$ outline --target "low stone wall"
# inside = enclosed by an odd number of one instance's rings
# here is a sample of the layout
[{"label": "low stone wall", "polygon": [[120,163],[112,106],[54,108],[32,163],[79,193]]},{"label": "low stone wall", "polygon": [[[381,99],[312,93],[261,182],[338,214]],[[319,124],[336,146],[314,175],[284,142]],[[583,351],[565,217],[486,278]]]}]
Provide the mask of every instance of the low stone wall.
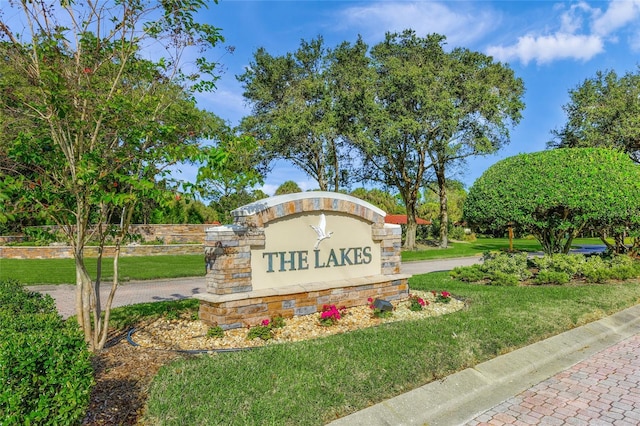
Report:
[{"label": "low stone wall", "polygon": [[164,241],[165,244],[203,243],[204,243],[205,235],[205,230],[216,224],[176,224],[166,225],[160,224],[146,225],[137,224],[131,225],[130,232],[134,234],[140,234],[144,242],[153,241],[157,239]]},{"label": "low stone wall", "polygon": [[241,294],[239,293],[213,297],[201,302],[199,315],[201,319],[210,324],[220,325],[224,329],[228,329],[259,325],[263,320],[279,316],[286,318],[320,312],[323,306],[334,304],[338,307],[346,307],[361,306],[367,303],[368,298],[376,299],[393,300],[407,298],[409,290],[407,280],[410,275],[399,275],[389,276],[381,275],[346,281],[313,283],[286,287],[281,294],[276,294],[270,289],[264,289]]},{"label": "low stone wall", "polygon": [[[68,246],[0,246],[0,258],[13,259],[44,259],[67,258],[73,258],[72,248]],[[121,248],[121,256],[125,257],[134,256],[182,255],[203,255],[203,244],[173,244],[171,245],[129,245]],[[97,257],[98,254],[97,247],[91,246],[85,247],[85,256],[90,257]],[[106,246],[104,254],[105,257],[112,257],[114,253],[114,247]]]},{"label": "low stone wall", "polygon": [[[205,231],[208,227],[219,225],[219,223],[213,224],[134,224],[130,225],[130,233],[140,235],[143,242],[151,242],[160,240],[167,244],[204,243],[205,235]],[[24,240],[24,236],[0,236],[0,244],[4,244],[14,242],[19,242]],[[47,229],[54,233],[60,228],[55,226],[41,226],[42,229]]]}]

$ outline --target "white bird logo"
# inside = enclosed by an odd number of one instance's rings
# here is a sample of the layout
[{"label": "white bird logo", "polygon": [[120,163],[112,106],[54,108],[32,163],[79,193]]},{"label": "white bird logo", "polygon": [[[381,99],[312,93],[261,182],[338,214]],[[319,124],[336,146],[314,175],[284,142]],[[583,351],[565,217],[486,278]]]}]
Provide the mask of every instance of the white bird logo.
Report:
[{"label": "white bird logo", "polygon": [[313,225],[310,225],[315,231],[317,233],[318,237],[314,247],[316,251],[321,241],[325,239],[330,238],[333,232],[326,233],[326,219],[324,214],[325,213],[321,214],[319,223],[317,226]]}]

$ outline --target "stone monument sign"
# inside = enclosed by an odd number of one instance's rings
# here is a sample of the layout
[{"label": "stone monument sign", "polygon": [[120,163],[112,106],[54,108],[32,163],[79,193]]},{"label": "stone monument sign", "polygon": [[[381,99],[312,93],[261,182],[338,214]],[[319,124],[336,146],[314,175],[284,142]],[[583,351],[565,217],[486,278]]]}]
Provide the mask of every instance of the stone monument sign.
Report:
[{"label": "stone monument sign", "polygon": [[207,228],[205,240],[205,258],[207,262],[207,293],[195,295],[200,301],[200,319],[212,325],[218,325],[225,329],[259,324],[262,320],[276,316],[290,317],[318,312],[326,304],[351,307],[366,304],[369,297],[390,300],[408,297],[408,275],[400,274],[401,226],[384,223],[385,212],[357,198],[334,192],[304,192],[273,197],[247,205],[233,211],[234,224]]}]

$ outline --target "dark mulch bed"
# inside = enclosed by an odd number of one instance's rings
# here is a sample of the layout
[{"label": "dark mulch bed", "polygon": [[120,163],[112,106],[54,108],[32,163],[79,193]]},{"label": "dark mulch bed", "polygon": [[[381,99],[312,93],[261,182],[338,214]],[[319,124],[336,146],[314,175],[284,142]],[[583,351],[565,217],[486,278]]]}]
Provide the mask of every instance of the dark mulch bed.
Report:
[{"label": "dark mulch bed", "polygon": [[91,394],[90,403],[83,425],[134,425],[138,424],[146,402],[148,388],[153,378],[157,373],[160,367],[179,357],[186,356],[175,352],[148,349],[131,346],[126,339],[120,339],[94,356],[93,363],[96,382]]}]

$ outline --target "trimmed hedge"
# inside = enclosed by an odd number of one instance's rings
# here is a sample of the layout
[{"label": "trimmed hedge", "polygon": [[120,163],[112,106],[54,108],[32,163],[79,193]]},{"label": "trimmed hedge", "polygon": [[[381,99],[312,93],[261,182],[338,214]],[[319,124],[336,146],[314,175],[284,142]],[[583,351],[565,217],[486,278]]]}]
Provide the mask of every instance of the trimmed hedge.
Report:
[{"label": "trimmed hedge", "polygon": [[79,424],[84,416],[89,402],[90,391],[94,383],[90,354],[77,324],[71,321],[64,322],[56,310],[52,297],[26,291],[16,280],[0,281],[0,425],[28,424],[47,425],[68,425]]}]

